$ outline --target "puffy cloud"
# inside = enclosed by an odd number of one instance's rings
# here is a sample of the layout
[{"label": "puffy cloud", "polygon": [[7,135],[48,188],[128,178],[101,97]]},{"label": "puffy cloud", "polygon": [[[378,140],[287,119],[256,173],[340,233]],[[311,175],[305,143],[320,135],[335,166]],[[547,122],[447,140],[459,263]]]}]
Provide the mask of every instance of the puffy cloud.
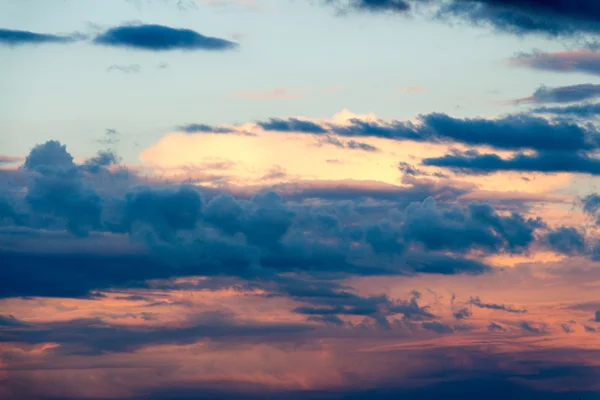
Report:
[{"label": "puffy cloud", "polygon": [[533,232],[541,226],[539,220],[527,220],[515,213],[509,216],[499,216],[491,206],[484,204],[471,204],[465,210],[457,207],[440,208],[433,199],[428,199],[421,203],[414,203],[408,206],[405,211],[405,219],[402,229],[402,235],[406,243],[417,243],[423,245],[426,250],[447,250],[457,252],[462,252],[479,249],[493,253],[505,251],[510,252],[517,252],[524,251],[534,239]]},{"label": "puffy cloud", "polygon": [[[103,152],[77,165],[62,143],[50,141],[31,150],[21,171],[27,178],[4,194],[0,209],[3,225],[14,228],[1,233],[3,238],[10,238],[20,226],[21,245],[10,251],[2,250],[5,268],[1,272],[0,297],[47,296],[83,297],[98,289],[147,285],[148,280],[193,276],[223,275],[277,281],[280,273],[332,274],[355,276],[414,274],[479,274],[490,270],[485,263],[464,256],[473,250],[492,252],[516,252],[527,247],[536,224],[517,215],[501,216],[490,206],[473,204],[466,207],[446,204],[466,192],[458,188],[407,178],[408,187],[383,193],[349,189],[339,185],[320,190],[309,188],[290,192],[284,186],[257,193],[249,198],[218,189],[148,181],[118,168],[118,157]],[[66,230],[76,235],[51,250],[45,244],[54,233]],[[420,312],[414,304],[388,303],[416,315]],[[394,211],[398,215],[390,222],[381,224],[377,219]],[[371,198],[369,207],[360,206],[364,198]],[[113,241],[123,245],[111,249]],[[77,246],[87,246],[85,251],[79,251]],[[426,234],[432,228],[436,234]]]},{"label": "puffy cloud", "polygon": [[33,170],[52,168],[68,169],[74,167],[73,158],[66,149],[66,145],[62,145],[59,141],[50,140],[43,144],[37,145],[31,150],[25,160],[24,167],[28,169]]},{"label": "puffy cloud", "polygon": [[162,240],[171,240],[179,230],[193,230],[200,217],[202,203],[199,194],[191,188],[181,188],[177,191],[144,189],[128,195],[123,216],[123,222],[127,230],[131,232],[135,223],[139,222],[148,224],[153,227]]},{"label": "puffy cloud", "polygon": [[100,34],[94,39],[94,43],[101,45],[155,51],[180,50],[200,50],[221,51],[235,48],[238,44],[224,39],[206,36],[189,29],[178,29],[160,25],[128,25],[111,28]]}]

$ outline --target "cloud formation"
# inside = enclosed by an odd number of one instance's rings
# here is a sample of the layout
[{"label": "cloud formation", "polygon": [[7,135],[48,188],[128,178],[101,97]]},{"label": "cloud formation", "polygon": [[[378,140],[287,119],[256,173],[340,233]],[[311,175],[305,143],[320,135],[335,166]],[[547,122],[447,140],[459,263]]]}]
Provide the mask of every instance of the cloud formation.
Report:
[{"label": "cloud formation", "polygon": [[235,48],[237,44],[233,42],[220,38],[205,36],[199,33],[189,29],[179,29],[155,24],[153,25],[128,25],[111,28],[95,37],[93,42],[100,45],[154,51],[184,50],[189,51],[203,50],[214,51],[222,51]]},{"label": "cloud formation", "polygon": [[523,66],[539,70],[569,73],[585,73],[595,75],[600,75],[600,50],[580,49],[582,50],[572,50],[550,53],[546,53],[538,51],[531,53],[527,53],[521,54],[511,60],[510,63],[516,66]]},{"label": "cloud formation", "polygon": [[77,33],[66,35],[59,35],[33,32],[29,31],[2,29],[0,27],[0,45],[13,46],[51,44],[67,44],[82,40],[86,37]]},{"label": "cloud formation", "polygon": [[600,9],[594,1],[586,0],[576,0],[566,2],[562,0],[528,0],[524,1],[510,0],[453,0],[447,1],[435,0],[325,0],[325,3],[333,4],[344,11],[351,10],[373,12],[386,12],[402,14],[407,14],[423,5],[436,18],[447,20],[462,20],[477,26],[487,26],[499,31],[518,35],[531,34],[538,34],[551,37],[564,36],[574,36],[584,34],[594,34],[600,32]]},{"label": "cloud formation", "polygon": [[458,172],[491,173],[502,171],[513,171],[551,173],[565,172],[595,175],[600,175],[600,159],[583,153],[553,152],[542,152],[531,155],[523,153],[518,153],[509,158],[503,158],[495,154],[483,154],[475,150],[464,152],[457,152],[439,157],[427,158],[422,161],[423,165],[449,168]]},{"label": "cloud formation", "polygon": [[580,85],[575,85],[551,88],[543,86],[535,91],[532,96],[515,100],[515,103],[529,102],[538,104],[551,103],[567,103],[578,102],[593,99],[600,97],[600,85],[590,84],[578,84]]},{"label": "cloud formation", "polygon": [[[287,201],[275,191],[258,192],[250,198],[237,198],[228,193],[207,188],[166,184],[143,184],[143,179],[128,171],[117,168],[118,159],[110,153],[102,153],[80,164],[75,163],[65,146],[55,140],[33,147],[20,172],[29,177],[2,193],[7,200],[2,208],[4,226],[9,229],[1,235],[9,238],[17,228],[22,230],[23,246],[2,252],[6,267],[1,271],[0,297],[33,295],[77,297],[88,296],[94,289],[143,285],[149,280],[201,275],[212,276],[220,274],[250,278],[261,276],[277,281],[280,272],[314,274],[329,273],[364,276],[413,274],[480,274],[491,270],[485,263],[464,256],[471,251],[519,253],[528,248],[540,223],[517,214],[502,216],[489,205],[450,206],[428,197],[440,190],[447,196],[452,188],[421,186],[419,181],[413,182],[414,186],[382,197],[377,192],[347,192],[339,186],[322,190],[294,191]],[[358,208],[348,214],[343,208],[303,204],[303,199],[321,198],[330,201],[357,200],[360,196],[394,200],[398,207],[405,207],[404,217],[389,225],[379,223]],[[107,241],[109,237],[131,238],[131,245],[121,249],[85,252],[56,249],[50,252],[42,246],[29,247],[26,243],[50,240],[50,232],[64,231],[90,243]],[[39,237],[34,233],[40,229],[49,232]],[[285,187],[275,188],[287,196]]]},{"label": "cloud formation", "polygon": [[440,113],[419,116],[419,124],[399,121],[368,121],[357,119],[351,119],[348,124],[343,125],[311,122],[294,118],[286,119],[273,119],[263,122],[256,122],[264,131],[293,132],[320,135],[336,135],[346,137],[372,137],[403,141],[442,143],[452,142],[475,146],[488,146],[504,150],[517,150],[524,149],[566,151],[589,149],[597,146],[596,142],[598,135],[595,128],[582,126],[572,123],[550,120],[529,115],[511,115],[495,119],[472,118],[462,119],[456,118]]},{"label": "cloud formation", "polygon": [[549,114],[559,116],[571,117],[584,119],[593,118],[597,118],[600,114],[600,103],[584,103],[582,104],[576,104],[563,107],[537,107],[532,109],[532,112],[542,114]]}]

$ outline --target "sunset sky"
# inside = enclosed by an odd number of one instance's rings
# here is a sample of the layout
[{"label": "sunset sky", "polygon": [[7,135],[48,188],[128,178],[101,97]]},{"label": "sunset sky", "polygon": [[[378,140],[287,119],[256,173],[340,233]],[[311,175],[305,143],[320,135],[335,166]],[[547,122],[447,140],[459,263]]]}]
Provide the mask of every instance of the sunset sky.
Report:
[{"label": "sunset sky", "polygon": [[0,0],[0,399],[14,400],[391,399],[600,399],[600,37],[600,2],[593,0]]}]

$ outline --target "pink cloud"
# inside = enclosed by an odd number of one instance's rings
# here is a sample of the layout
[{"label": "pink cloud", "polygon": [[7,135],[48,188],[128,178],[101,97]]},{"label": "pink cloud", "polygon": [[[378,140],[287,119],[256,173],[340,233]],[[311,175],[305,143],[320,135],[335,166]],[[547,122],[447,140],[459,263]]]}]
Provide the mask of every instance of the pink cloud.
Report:
[{"label": "pink cloud", "polygon": [[398,87],[398,90],[411,93],[415,93],[422,92],[426,90],[424,87],[418,86],[401,86],[403,87]]}]

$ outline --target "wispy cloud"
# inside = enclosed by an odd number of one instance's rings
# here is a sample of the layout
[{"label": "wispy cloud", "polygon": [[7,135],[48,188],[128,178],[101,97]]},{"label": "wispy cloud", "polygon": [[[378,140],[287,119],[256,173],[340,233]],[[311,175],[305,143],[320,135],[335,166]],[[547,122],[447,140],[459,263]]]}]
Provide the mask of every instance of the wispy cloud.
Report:
[{"label": "wispy cloud", "polygon": [[305,97],[309,95],[309,89],[305,88],[287,88],[281,87],[267,90],[241,90],[232,92],[231,97],[243,99],[260,100],[272,100],[293,99]]},{"label": "wispy cloud", "polygon": [[107,70],[108,72],[117,71],[122,72],[128,74],[133,73],[137,73],[141,72],[141,67],[139,64],[121,65],[115,65],[108,66]]}]

